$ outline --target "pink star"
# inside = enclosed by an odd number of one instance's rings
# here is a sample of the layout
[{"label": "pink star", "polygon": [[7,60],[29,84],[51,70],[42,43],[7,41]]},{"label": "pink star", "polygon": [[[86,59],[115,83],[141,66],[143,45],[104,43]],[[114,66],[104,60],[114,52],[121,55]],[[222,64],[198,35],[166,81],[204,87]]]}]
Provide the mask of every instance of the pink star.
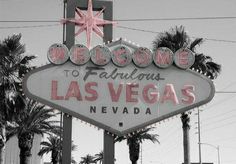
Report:
[{"label": "pink star", "polygon": [[80,17],[78,18],[72,18],[64,19],[63,18],[62,23],[70,22],[75,23],[76,26],[81,26],[81,27],[75,34],[76,36],[83,32],[84,31],[86,31],[87,43],[87,47],[90,48],[91,40],[93,31],[99,36],[103,38],[104,35],[102,31],[99,27],[108,24],[116,24],[116,22],[112,21],[110,21],[99,18],[104,10],[106,9],[104,8],[100,11],[99,11],[94,15],[93,16],[93,11],[92,0],[88,0],[88,4],[87,15],[86,15],[78,8],[76,8],[76,14]]}]

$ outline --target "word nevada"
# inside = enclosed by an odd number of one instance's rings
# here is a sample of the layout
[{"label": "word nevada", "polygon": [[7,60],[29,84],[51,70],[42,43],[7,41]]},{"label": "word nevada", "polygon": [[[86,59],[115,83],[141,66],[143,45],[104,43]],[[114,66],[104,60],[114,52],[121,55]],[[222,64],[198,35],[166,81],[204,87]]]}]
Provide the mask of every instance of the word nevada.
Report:
[{"label": "word nevada", "polygon": [[155,65],[160,68],[169,68],[174,62],[174,65],[181,69],[187,69],[191,67],[194,63],[195,57],[192,51],[187,48],[182,48],[178,50],[174,53],[169,48],[163,47],[158,48],[155,52],[151,52],[148,48],[143,47],[139,47],[131,48],[125,44],[111,45],[99,45],[95,47],[90,50],[85,46],[81,44],[77,44],[72,46],[70,50],[63,44],[53,44],[49,49],[47,55],[50,62],[56,65],[60,65],[65,63],[69,60],[74,64],[80,66],[88,63],[90,59],[94,65],[101,66],[106,66],[111,60],[117,67],[124,67],[128,65],[132,62],[138,67],[144,68],[149,66],[153,61]]}]

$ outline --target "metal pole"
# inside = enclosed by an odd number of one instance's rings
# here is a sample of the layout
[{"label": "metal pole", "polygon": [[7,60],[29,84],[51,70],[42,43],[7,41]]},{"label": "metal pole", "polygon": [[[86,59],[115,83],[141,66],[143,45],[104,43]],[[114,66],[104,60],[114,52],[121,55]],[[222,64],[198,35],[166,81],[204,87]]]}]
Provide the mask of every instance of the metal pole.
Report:
[{"label": "metal pole", "polygon": [[[63,128],[62,124],[63,118],[63,114],[64,113],[60,112],[60,143],[61,145],[63,138],[62,140],[63,134],[63,129],[61,128]],[[62,155],[62,146],[60,146],[60,151],[59,149],[60,152],[61,157]],[[61,160],[59,160],[59,163],[61,164]]]},{"label": "metal pole", "polygon": [[104,130],[104,155],[103,164],[114,164],[115,159],[114,154],[114,137],[111,135],[107,133],[108,132]]},{"label": "metal pole", "polygon": [[[63,17],[65,20],[66,12],[66,6],[67,0],[64,0],[63,3]],[[65,44],[65,24],[63,24],[63,44]]]},{"label": "metal pole", "polygon": [[68,115],[69,114],[64,114],[63,117],[63,135],[62,152],[62,164],[70,164],[71,162],[71,145],[72,129],[72,116]]},{"label": "metal pole", "polygon": [[[104,163],[102,164],[114,164],[114,148],[115,146],[114,141],[114,137],[111,135],[106,133],[108,132],[104,130],[104,160],[103,158]],[[113,2],[111,1],[103,0],[105,1],[102,0],[98,1],[93,1],[93,10],[101,10],[104,6],[106,9],[104,10],[103,17],[106,20],[112,20],[113,18]],[[112,30],[112,25],[105,25],[103,29],[104,35],[103,41],[105,42],[112,41],[112,34],[113,28]],[[76,6],[80,8],[80,9],[84,9],[86,10],[88,5],[88,1],[86,0],[78,0],[80,1],[76,1]],[[72,0],[69,0],[67,6],[69,6],[69,2]],[[71,16],[72,18],[75,16]],[[74,9],[73,11],[75,11]]]},{"label": "metal pole", "polygon": [[218,164],[220,164],[220,157],[219,146],[217,146],[218,156]]},{"label": "metal pole", "polygon": [[142,160],[143,162],[142,157],[142,150],[143,152],[142,146],[142,142],[141,145],[141,155],[140,153],[141,157],[141,164],[143,163]]},{"label": "metal pole", "polygon": [[[106,134],[106,131],[104,131],[104,164],[114,164],[114,152],[115,146],[114,141],[114,137],[111,136]],[[103,30],[104,32],[104,37],[103,42],[112,41],[113,34],[112,31],[112,25],[106,25]],[[103,17],[104,15],[104,19],[108,20],[112,20],[113,18],[113,5],[112,1],[108,1],[111,2],[107,4],[106,9],[104,12]]]},{"label": "metal pole", "polygon": [[200,125],[200,111],[198,107],[198,132],[199,146],[199,164],[202,164],[201,157],[201,133],[200,130],[201,132]]},{"label": "metal pole", "polygon": [[[71,162],[71,157],[72,131],[72,116],[68,115],[69,114],[64,114],[63,119],[63,133],[62,152],[62,164],[70,164]],[[75,25],[72,23],[67,23],[66,26],[66,46],[67,46],[69,50],[74,44]],[[66,12],[66,18],[74,18],[75,16],[76,1],[74,0],[69,0],[67,1]]]},{"label": "metal pole", "polygon": [[[63,135],[62,137],[63,131],[62,127],[63,128],[62,124],[63,118],[63,112],[60,112],[60,145],[62,143],[62,139]],[[65,18],[66,8],[66,0],[64,0],[63,3],[63,18]],[[65,24],[63,24],[63,34],[62,43],[65,44]],[[62,156],[62,146],[60,146],[60,156]],[[62,161],[60,159],[59,162],[61,164]]]}]

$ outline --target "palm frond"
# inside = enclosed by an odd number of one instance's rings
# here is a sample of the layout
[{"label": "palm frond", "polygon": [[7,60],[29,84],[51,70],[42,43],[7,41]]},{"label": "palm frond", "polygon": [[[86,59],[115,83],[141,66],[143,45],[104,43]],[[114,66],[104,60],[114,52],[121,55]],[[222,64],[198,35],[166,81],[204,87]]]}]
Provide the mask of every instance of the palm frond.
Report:
[{"label": "palm frond", "polygon": [[191,44],[190,42],[190,46],[189,49],[194,52],[195,52],[196,46],[202,44],[203,42],[203,38],[196,38]]},{"label": "palm frond", "polygon": [[39,156],[43,156],[44,154],[48,154],[51,150],[47,147],[43,147],[43,149],[42,147],[38,153]]}]

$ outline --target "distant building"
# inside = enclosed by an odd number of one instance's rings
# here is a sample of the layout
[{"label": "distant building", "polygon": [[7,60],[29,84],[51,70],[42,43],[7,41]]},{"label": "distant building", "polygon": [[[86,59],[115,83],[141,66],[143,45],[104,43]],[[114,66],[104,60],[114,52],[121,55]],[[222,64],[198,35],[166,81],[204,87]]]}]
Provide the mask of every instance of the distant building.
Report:
[{"label": "distant building", "polygon": [[[7,142],[6,146],[6,150],[5,163],[8,164],[19,164],[20,162],[19,157],[20,151],[18,147],[18,141],[17,137],[13,137]],[[31,158],[31,163],[29,164],[42,164],[43,162],[41,157],[37,155],[40,149],[40,142],[42,141],[42,137],[37,135],[35,135],[33,143],[33,146],[31,150],[32,157]]]}]

